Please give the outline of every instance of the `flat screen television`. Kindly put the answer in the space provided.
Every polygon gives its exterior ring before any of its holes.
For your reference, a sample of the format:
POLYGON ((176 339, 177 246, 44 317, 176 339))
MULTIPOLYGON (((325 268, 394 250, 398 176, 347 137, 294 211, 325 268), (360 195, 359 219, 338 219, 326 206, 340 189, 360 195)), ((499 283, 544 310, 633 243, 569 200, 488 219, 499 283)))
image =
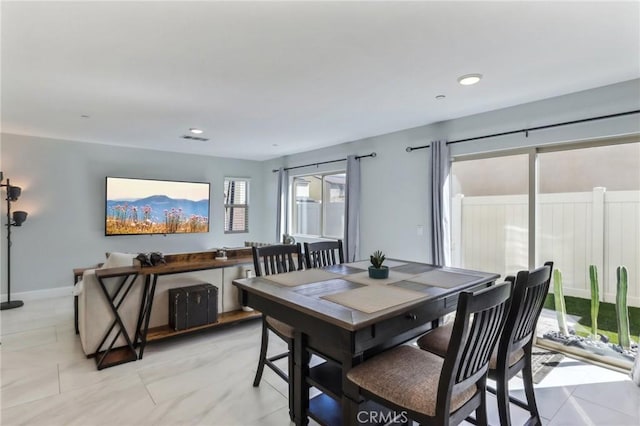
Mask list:
POLYGON ((209 232, 210 191, 210 184, 202 182, 191 182, 115 177, 106 177, 105 218, 105 236, 125 235, 192 233, 204 233, 209 232))

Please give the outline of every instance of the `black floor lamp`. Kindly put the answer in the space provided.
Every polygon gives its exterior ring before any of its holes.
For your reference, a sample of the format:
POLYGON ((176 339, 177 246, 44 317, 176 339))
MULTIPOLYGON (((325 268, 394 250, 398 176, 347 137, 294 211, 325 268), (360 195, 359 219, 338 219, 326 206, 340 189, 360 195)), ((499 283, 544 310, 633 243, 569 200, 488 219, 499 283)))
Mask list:
POLYGON ((3 177, 2 171, 0 174, 0 187, 6 188, 7 193, 6 197, 7 205, 7 241, 8 245, 7 252, 7 289, 8 301, 0 303, 0 310, 5 310, 20 307, 24 305, 23 301, 17 300, 11 301, 11 272, 10 268, 11 264, 10 256, 11 252, 11 228, 14 226, 21 226, 27 217, 27 213, 23 211, 15 211, 11 216, 11 202, 17 201, 21 193, 21 188, 19 187, 10 185, 9 179, 6 180, 6 184, 2 183, 3 177))

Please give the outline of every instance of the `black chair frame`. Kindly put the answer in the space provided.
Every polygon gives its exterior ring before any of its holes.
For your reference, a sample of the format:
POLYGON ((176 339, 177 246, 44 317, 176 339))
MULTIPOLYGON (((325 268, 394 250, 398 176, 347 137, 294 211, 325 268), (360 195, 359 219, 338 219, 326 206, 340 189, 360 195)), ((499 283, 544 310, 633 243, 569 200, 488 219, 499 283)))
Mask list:
MULTIPOLYGON (((259 362, 253 384, 254 388, 259 386, 265 365, 272 369, 275 373, 288 383, 289 389, 289 411, 291 419, 293 419, 293 380, 288 379, 292 376, 294 369, 294 339, 283 334, 269 323, 267 317, 263 315, 262 322, 262 332, 259 362), (267 357, 269 337, 269 330, 286 342, 287 346, 287 352, 267 357), (275 364, 275 362, 288 356, 288 372, 286 373, 275 364)), ((270 275, 303 269, 301 244, 291 245, 277 245, 258 247, 252 247, 254 266, 256 276, 270 275)))
POLYGON ((493 286, 474 292, 462 292, 459 298, 456 317, 447 353, 439 381, 435 416, 431 417, 395 404, 361 388, 359 393, 366 398, 374 400, 397 412, 404 412, 411 419, 425 425, 440 425, 459 424, 475 411, 478 424, 487 426, 486 393, 486 382, 490 357, 503 329, 509 308, 511 289, 511 282, 493 286), (456 411, 450 414, 451 394, 459 389, 465 389, 474 384, 478 387, 475 395, 456 411))
POLYGON ((303 269, 303 257, 300 243, 296 243, 295 245, 291 244, 284 245, 274 245, 259 247, 252 247, 254 267, 256 276, 270 275, 275 274, 289 272, 303 269), (261 268, 261 263, 264 268, 261 268))
POLYGON ((335 241, 325 241, 313 243, 304 242, 304 253, 307 269, 322 267, 344 263, 344 257, 342 240, 335 241))
POLYGON ((498 345, 496 368, 489 370, 488 378, 496 381, 496 388, 486 387, 491 392, 496 394, 501 426, 507 426, 511 425, 509 401, 530 412, 532 423, 542 424, 540 418, 535 398, 533 383, 531 353, 535 335, 535 327, 548 293, 553 267, 553 262, 546 262, 543 266, 532 271, 520 271, 515 278, 511 276, 506 279, 515 283, 511 307, 507 318, 505 330, 498 345), (509 380, 521 371, 527 403, 509 395, 508 384, 509 380), (509 363, 510 355, 519 349, 523 350, 524 356, 511 366, 509 363))

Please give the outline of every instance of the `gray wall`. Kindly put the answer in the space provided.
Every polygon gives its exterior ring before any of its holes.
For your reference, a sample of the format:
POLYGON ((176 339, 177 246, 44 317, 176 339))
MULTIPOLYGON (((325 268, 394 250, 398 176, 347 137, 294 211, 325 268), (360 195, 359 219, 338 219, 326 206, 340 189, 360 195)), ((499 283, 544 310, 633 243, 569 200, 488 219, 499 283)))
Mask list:
MULTIPOLYGON (((218 158, 31 137, 2 134, 1 169, 12 183, 23 188, 22 197, 11 207, 29 212, 28 220, 22 228, 14 228, 12 235, 12 293, 68 286, 72 284, 71 268, 86 266, 103 261, 105 251, 143 252, 156 251, 172 253, 226 246, 240 246, 247 240, 261 241, 265 239, 262 207, 264 203, 262 181, 263 167, 260 162, 218 158), (104 206, 105 176, 115 176, 211 182, 210 233, 192 234, 140 236, 104 236, 104 206), (249 233, 224 235, 223 180, 224 176, 251 177, 249 233)), ((2 249, 2 294, 6 293, 6 249, 2 249)), ((1 243, 5 245, 6 228, 3 226, 1 243)), ((3 202, 2 214, 6 216, 6 208, 3 202)))
MULTIPOLYGON (((270 169, 285 166, 293 166, 336 159, 352 154, 367 154, 375 150, 379 156, 361 160, 362 178, 361 221, 361 258, 378 249, 385 251, 388 256, 420 261, 431 261, 431 254, 427 244, 431 237, 429 229, 430 210, 428 150, 405 152, 406 146, 422 146, 435 139, 455 140, 495 133, 640 109, 640 79, 617 84, 448 121, 355 141, 324 149, 293 155, 265 163, 265 190, 267 194, 275 193, 276 179, 270 169), (418 236, 417 225, 425 225, 424 234, 418 236)), ((452 156, 532 146, 578 141, 640 132, 640 120, 638 115, 623 117, 533 132, 527 136, 520 134, 451 145, 452 156)), ((344 162, 325 166, 304 168, 291 171, 291 175, 310 173, 319 170, 338 170, 344 167, 344 162)), ((265 212, 275 212, 275 197, 267 197, 265 212)), ((275 215, 271 214, 266 223, 275 223, 275 215)), ((603 157, 602 162, 610 161, 603 157)))

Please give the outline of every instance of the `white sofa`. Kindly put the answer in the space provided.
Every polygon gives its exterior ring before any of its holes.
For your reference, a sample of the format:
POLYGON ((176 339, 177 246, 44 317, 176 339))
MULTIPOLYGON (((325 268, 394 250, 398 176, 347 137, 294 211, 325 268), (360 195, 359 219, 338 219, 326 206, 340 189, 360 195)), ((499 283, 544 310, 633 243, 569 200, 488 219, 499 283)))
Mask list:
MULTIPOLYGON (((237 288, 231 283, 235 279, 245 277, 246 270, 254 268, 250 265, 240 265, 207 270, 160 276, 157 283, 149 324, 149 328, 168 324, 168 289, 176 287, 181 287, 203 282, 210 283, 218 287, 218 313, 241 309, 237 288)), ((115 318, 95 275, 95 268, 84 271, 82 279, 74 288, 74 295, 78 295, 78 327, 83 351, 88 356, 93 355, 98 351, 98 347, 115 318)), ((118 311, 131 339, 134 338, 144 284, 144 278, 139 276, 118 311)), ((133 265, 135 254, 111 253, 101 269, 129 266, 133 265)), ((109 278, 103 281, 110 295, 115 292, 121 278, 109 278)), ((119 329, 116 325, 101 349, 109 345, 119 329)), ((113 347, 126 346, 126 341, 121 334, 113 347)))

